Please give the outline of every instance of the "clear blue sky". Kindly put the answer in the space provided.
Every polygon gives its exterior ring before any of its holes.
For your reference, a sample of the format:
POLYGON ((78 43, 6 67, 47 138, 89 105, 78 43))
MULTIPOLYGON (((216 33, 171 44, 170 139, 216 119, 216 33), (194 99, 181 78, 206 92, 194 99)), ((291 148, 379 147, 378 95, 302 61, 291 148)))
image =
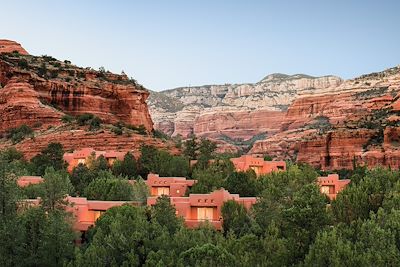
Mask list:
POLYGON ((301 73, 318 76, 331 74, 349 78, 365 73, 382 70, 400 64, 400 1, 340 0, 281 0, 277 1, 225 0, 163 0, 121 1, 67 0, 63 1, 45 0, 7 1, 1 0, 0 38, 17 40, 33 55, 47 54, 63 60, 68 59, 80 66, 103 67, 119 74, 123 70, 151 90, 159 90, 181 86, 209 84, 255 82, 271 73, 278 72, 290 74, 301 73))

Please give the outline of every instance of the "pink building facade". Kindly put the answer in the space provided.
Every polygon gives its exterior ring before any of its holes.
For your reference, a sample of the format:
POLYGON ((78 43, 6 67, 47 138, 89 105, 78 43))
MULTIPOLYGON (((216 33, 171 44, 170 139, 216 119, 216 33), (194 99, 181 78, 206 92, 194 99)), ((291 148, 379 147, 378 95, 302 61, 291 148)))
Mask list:
POLYGON ((320 189, 321 193, 326 194, 329 198, 331 200, 335 199, 338 193, 344 189, 350 182, 350 179, 347 179, 339 180, 339 175, 337 174, 330 174, 326 177, 319 177, 317 178, 317 182, 320 187, 320 189))
MULTIPOLYGON (((121 206, 127 204, 138 206, 138 203, 134 202, 126 201, 108 201, 88 200, 82 197, 75 197, 67 196, 68 205, 65 207, 66 211, 72 213, 74 220, 73 227, 75 231, 86 232, 90 226, 94 225, 96 221, 104 212, 113 207, 121 206)), ((35 199, 31 199, 23 201, 30 206, 39 206, 40 202, 39 198, 35 199)))
MULTIPOLYGON (((258 200, 254 197, 241 197, 237 194, 230 194, 226 189, 221 189, 208 194, 191 194, 187 197, 170 197, 171 204, 175 207, 177 216, 182 216, 187 227, 194 228, 207 221, 213 225, 218 230, 222 229, 222 219, 221 210, 223 203, 229 200, 233 200, 239 203, 249 210, 254 203, 258 200)), ((147 204, 151 206, 156 204, 157 197, 149 197, 147 200, 147 204)))
POLYGON ((286 162, 284 161, 266 161, 262 158, 254 157, 250 155, 244 155, 238 158, 231 158, 231 160, 234 165, 236 170, 239 171, 246 171, 250 169, 254 170, 257 176, 267 174, 272 172, 281 171, 285 171, 286 169, 286 162))
POLYGON ((17 181, 18 186, 21 187, 25 187, 32 184, 38 184, 42 182, 43 182, 43 178, 39 176, 21 176, 17 181))
POLYGON ((167 195, 173 197, 180 197, 184 196, 188 188, 192 187, 197 180, 188 180, 184 177, 159 177, 159 175, 150 173, 147 177, 146 183, 149 188, 151 196, 156 196, 167 195))
POLYGON ((64 159, 68 164, 68 168, 67 169, 70 173, 77 166, 81 163, 82 164, 86 164, 87 162, 88 157, 94 154, 96 159, 100 156, 104 156, 110 166, 114 163, 115 160, 123 160, 126 153, 127 152, 109 151, 97 151, 91 148, 82 148, 84 149, 73 151, 75 152, 69 153, 65 153, 63 157, 64 159))

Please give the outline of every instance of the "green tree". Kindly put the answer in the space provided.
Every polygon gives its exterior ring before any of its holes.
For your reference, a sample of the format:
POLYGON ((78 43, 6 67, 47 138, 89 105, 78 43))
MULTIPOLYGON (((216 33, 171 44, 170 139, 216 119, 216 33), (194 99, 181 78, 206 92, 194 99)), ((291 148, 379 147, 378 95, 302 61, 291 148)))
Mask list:
POLYGON ((95 171, 108 170, 109 168, 108 163, 106 159, 103 155, 101 155, 95 159, 91 167, 91 169, 95 171))
POLYGON ((186 157, 190 160, 193 160, 197 158, 197 150, 198 148, 197 139, 195 135, 192 135, 188 140, 184 142, 184 148, 183 152, 186 157))
POLYGON ((67 166, 67 165, 63 158, 64 153, 63 146, 59 143, 50 143, 46 148, 42 150, 40 154, 37 155, 31 159, 32 165, 33 163, 34 173, 37 175, 43 176, 47 167, 52 167, 56 170, 65 170, 67 166))
POLYGON ((85 165, 81 163, 73 169, 71 176, 71 182, 75 189, 76 194, 79 195, 83 195, 85 188, 97 177, 97 173, 93 171, 92 171, 85 165))
POLYGON ((368 218, 371 211, 376 212, 382 205, 384 201, 386 193, 390 191, 399 180, 399 172, 387 169, 377 168, 366 172, 365 176, 360 179, 357 183, 352 183, 343 190, 332 203, 332 210, 337 221, 349 223, 360 218, 360 219, 364 219, 368 218))
POLYGON ((290 246, 292 249, 292 257, 295 262, 302 260, 306 254, 310 245, 313 243, 318 232, 322 229, 326 228, 331 222, 329 215, 326 210, 326 206, 327 202, 325 197, 321 194, 317 185, 315 183, 306 185, 293 195, 293 200, 290 206, 285 207, 282 211, 283 218, 282 225, 282 234, 289 240, 290 246))
POLYGON ((133 190, 133 200, 136 201, 143 203, 146 203, 147 199, 147 198, 150 194, 150 192, 149 188, 145 182, 140 176, 132 186, 133 190))
POLYGON ((202 138, 198 146, 198 160, 196 164, 196 168, 204 169, 205 168, 209 165, 210 160, 214 157, 214 153, 217 147, 215 143, 210 141, 210 140, 203 138, 202 138))
POLYGON ((334 230, 328 232, 326 231, 322 232, 317 236, 316 241, 312 244, 308 253, 305 259, 305 266, 360 266, 357 257, 353 248, 353 244, 349 241, 342 238, 335 228, 334 230))
POLYGON ((133 199, 133 189, 132 185, 128 181, 128 180, 116 178, 110 171, 100 171, 97 178, 90 182, 88 186, 85 189, 84 194, 88 199, 101 200, 115 201, 124 200, 128 201, 133 199))
POLYGON ((227 236, 225 243, 227 250, 236 256, 236 262, 238 266, 288 266, 290 261, 291 256, 288 250, 288 241, 281 237, 278 227, 274 225, 270 225, 267 230, 267 233, 265 237, 257 236, 253 234, 247 234, 237 239, 231 236, 227 236))
POLYGON ((226 180, 224 187, 226 189, 231 193, 239 194, 241 196, 256 196, 259 194, 258 185, 256 180, 256 176, 254 172, 232 172, 234 173, 230 174, 226 180))
POLYGON ((20 198, 20 193, 19 189, 17 185, 17 177, 16 171, 10 168, 10 163, 5 160, 0 159, 0 187, 1 185, 0 194, 0 220, 5 217, 10 216, 14 214, 16 210, 16 206, 17 202, 20 198))
POLYGON ((63 209, 64 206, 67 205, 66 196, 74 190, 72 185, 66 172, 62 171, 57 171, 52 167, 48 167, 45 172, 45 174, 43 177, 44 180, 42 184, 43 188, 41 198, 41 202, 44 209, 50 211, 54 211, 58 209, 63 209))
POLYGON ((175 213, 176 211, 174 207, 170 204, 170 198, 164 195, 160 197, 157 200, 156 204, 151 208, 152 220, 157 223, 166 228, 171 235, 175 233, 181 226, 182 228, 182 221, 178 218, 177 218, 175 213))
POLYGON ((75 235, 70 224, 67 220, 67 215, 62 211, 55 211, 47 214, 45 210, 40 207, 27 209, 19 218, 19 228, 23 237, 20 241, 17 255, 14 255, 19 261, 18 265, 23 266, 61 266, 66 263, 74 257, 74 246, 73 242, 75 235))
POLYGON ((235 260, 234 256, 221 246, 210 244, 205 244, 203 245, 198 245, 189 249, 185 251, 180 254, 179 261, 182 266, 197 266, 201 267, 218 266, 235 266, 235 260))
POLYGON ((124 157, 123 161, 118 161, 120 160, 115 161, 112 167, 113 173, 117 176, 121 176, 125 177, 132 178, 136 177, 138 173, 138 169, 137 162, 133 155, 129 152, 124 156, 124 157))
POLYGON ((156 149, 155 147, 145 145, 141 147, 140 167, 140 174, 143 176, 147 176, 148 172, 157 173, 161 176, 184 176, 188 175, 189 171, 189 165, 188 161, 184 158, 179 156, 174 156, 165 151, 156 149))
POLYGON ((227 178, 234 172, 234 167, 232 163, 229 159, 220 159, 222 160, 217 160, 208 166, 208 168, 204 170, 196 169, 193 172, 193 179, 197 179, 197 183, 191 188, 190 193, 208 193, 221 188, 225 186, 227 178))
POLYGON ((75 265, 82 266, 140 266, 145 263, 148 252, 148 247, 151 243, 150 236, 150 224, 143 208, 124 205, 125 206, 111 208, 97 220, 96 225, 89 234, 89 240, 87 246, 83 250, 80 262, 75 265))
POLYGON ((235 236, 242 236, 250 232, 251 228, 251 224, 252 222, 250 217, 247 212, 245 207, 233 200, 229 200, 223 204, 221 210, 223 221, 223 228, 225 234, 231 232, 235 234, 235 236))

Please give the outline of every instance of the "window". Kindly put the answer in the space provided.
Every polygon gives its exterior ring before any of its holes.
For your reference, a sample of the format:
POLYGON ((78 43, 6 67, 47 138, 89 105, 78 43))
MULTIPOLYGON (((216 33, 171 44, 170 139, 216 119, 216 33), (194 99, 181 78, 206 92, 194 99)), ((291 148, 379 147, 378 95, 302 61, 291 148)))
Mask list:
POLYGON ((165 195, 170 195, 169 187, 157 187, 157 194, 158 196, 165 195))
POLYGON ((93 211, 94 215, 94 221, 96 221, 104 212, 105 211, 95 210, 93 211))
POLYGON ((261 169, 261 167, 257 166, 250 166, 250 169, 254 170, 254 172, 258 175, 260 173, 261 169))
POLYGON ((212 221, 213 219, 214 208, 210 207, 200 207, 198 208, 197 209, 197 219, 199 220, 203 220, 203 221, 207 220, 212 221))
POLYGON ((321 193, 328 194, 332 194, 334 190, 333 186, 329 186, 330 185, 326 186, 321 186, 321 193))

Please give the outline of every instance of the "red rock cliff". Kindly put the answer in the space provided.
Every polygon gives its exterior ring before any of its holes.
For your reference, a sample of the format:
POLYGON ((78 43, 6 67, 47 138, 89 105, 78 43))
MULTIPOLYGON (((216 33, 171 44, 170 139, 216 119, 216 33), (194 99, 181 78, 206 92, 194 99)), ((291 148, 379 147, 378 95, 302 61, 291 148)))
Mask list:
POLYGON ((353 167, 353 162, 370 166, 368 167, 381 166, 400 167, 399 127, 400 121, 398 105, 400 94, 400 68, 396 67, 382 72, 362 76, 345 82, 327 94, 298 98, 290 105, 281 126, 281 132, 256 142, 250 152, 256 154, 269 154, 281 159, 292 159, 326 169, 349 169, 353 167))
POLYGON ((0 39, 0 54, 3 53, 10 53, 17 52, 20 54, 24 55, 28 55, 28 52, 18 43, 17 42, 8 40, 0 39))
MULTIPOLYGON (((0 54, 0 87, 4 87, 0 92, 0 112, 2 116, 0 120, 0 132, 5 130, 11 126, 15 127, 23 123, 30 125, 40 123, 44 125, 57 124, 63 113, 74 115, 86 113, 91 113, 101 118, 107 123, 114 123, 120 121, 136 126, 143 125, 150 132, 154 127, 148 111, 146 100, 149 95, 148 91, 134 81, 129 79, 124 75, 116 75, 109 72, 94 71, 90 69, 79 68, 67 62, 61 62, 48 56, 38 57, 26 55, 26 51, 21 46, 20 54, 0 54)), ((8 52, 19 47, 16 43, 11 42, 7 47, 3 41, 3 52, 8 52)))

